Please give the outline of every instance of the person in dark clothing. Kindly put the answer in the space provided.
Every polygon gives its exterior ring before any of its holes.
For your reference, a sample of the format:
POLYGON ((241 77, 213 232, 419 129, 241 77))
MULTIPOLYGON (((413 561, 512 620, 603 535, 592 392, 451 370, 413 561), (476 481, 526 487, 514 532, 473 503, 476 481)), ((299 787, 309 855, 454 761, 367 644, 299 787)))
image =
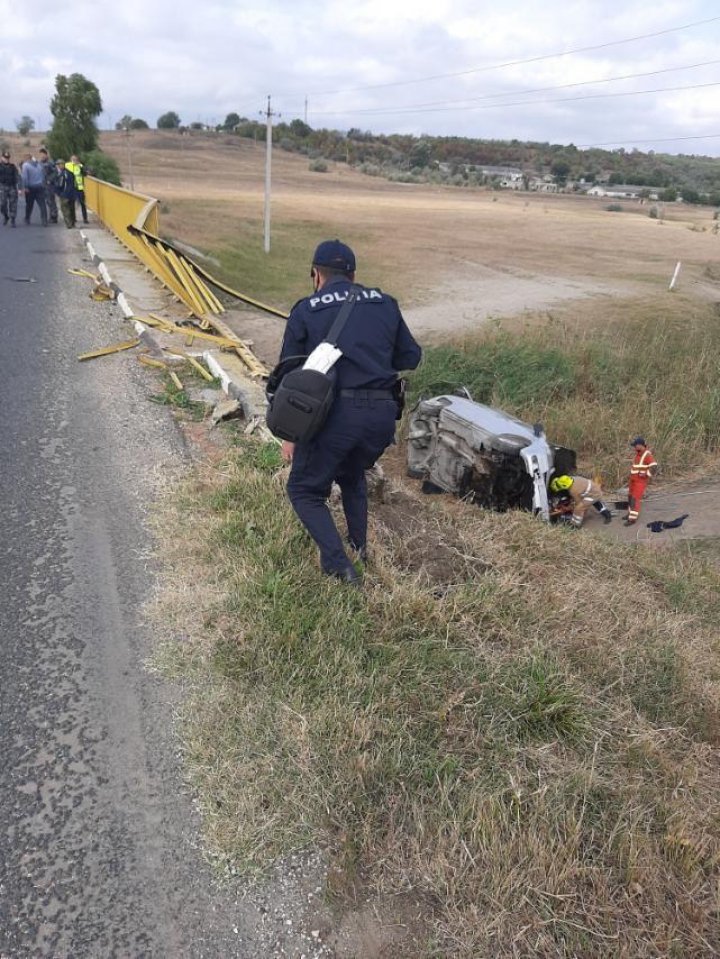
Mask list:
POLYGON ((353 251, 337 239, 321 243, 314 253, 311 272, 314 294, 295 303, 287 323, 279 359, 310 354, 325 338, 352 286, 361 294, 336 344, 342 353, 332 370, 336 379, 335 402, 322 429, 311 440, 300 444, 283 443, 282 457, 292 463, 287 492, 295 512, 319 548, 321 569, 325 574, 358 585, 359 579, 326 503, 334 481, 340 486, 350 548, 361 559, 366 560, 368 503, 365 470, 370 469, 394 439, 398 403, 396 389, 399 372, 418 367, 422 351, 408 329, 395 299, 377 288, 354 284, 356 263, 353 251))
POLYGON ((74 175, 67 169, 64 160, 59 160, 55 163, 57 172, 56 176, 55 191, 58 196, 63 219, 67 228, 73 228, 76 224, 76 211, 75 206, 76 192, 74 175))
POLYGON ((33 208, 36 203, 40 213, 42 225, 47 227, 47 209, 45 199, 45 184, 44 173, 37 159, 27 153, 21 168, 21 173, 25 195, 25 224, 30 225, 33 208))
POLYGON ((43 147, 39 149, 38 160, 43 172, 45 187, 45 198, 49 222, 54 223, 58 223, 58 213, 55 189, 55 183, 57 174, 55 165, 49 157, 47 149, 43 147))
POLYGON ((9 221, 12 227, 16 227, 18 192, 22 185, 21 176, 16 166, 11 161, 11 157, 9 151, 3 151, 0 161, 0 213, 2 214, 4 227, 9 221))

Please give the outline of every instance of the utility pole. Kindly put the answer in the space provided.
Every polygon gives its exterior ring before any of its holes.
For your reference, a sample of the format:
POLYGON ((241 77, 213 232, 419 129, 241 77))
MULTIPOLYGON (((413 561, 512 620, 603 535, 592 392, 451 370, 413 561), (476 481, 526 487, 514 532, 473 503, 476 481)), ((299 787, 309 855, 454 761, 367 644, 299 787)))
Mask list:
POLYGON ((132 161, 132 154, 130 141, 131 133, 129 126, 125 126, 124 130, 126 138, 127 152, 129 172, 130 189, 134 191, 134 181, 132 161))
POLYGON ((266 156, 265 179, 265 198, 264 221, 264 250, 266 254, 270 252, 270 209, 271 187, 271 167, 272 145, 272 119, 275 115, 271 108, 271 98, 268 94, 268 99, 267 108, 265 113, 266 119, 266 156))
POLYGON ((307 126, 308 116, 308 98, 306 94, 304 104, 304 121, 306 126, 307 126))

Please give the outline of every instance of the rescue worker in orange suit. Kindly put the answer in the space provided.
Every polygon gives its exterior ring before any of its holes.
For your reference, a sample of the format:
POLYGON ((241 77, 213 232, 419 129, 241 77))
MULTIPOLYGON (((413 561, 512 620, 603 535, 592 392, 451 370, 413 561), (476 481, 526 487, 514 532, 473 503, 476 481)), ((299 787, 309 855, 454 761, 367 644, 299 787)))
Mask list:
POLYGON ((586 512, 591 505, 602 515, 605 523, 610 523, 612 519, 611 511, 602 500, 603 493, 599 485, 593 481, 581 476, 571 476, 563 474, 555 477, 550 481, 549 489, 552 494, 561 497, 569 497, 572 503, 573 509, 570 524, 579 529, 583 524, 586 512))
POLYGON ((639 517, 641 502, 648 484, 657 472, 658 465, 654 455, 648 447, 644 438, 638 435, 630 444, 636 453, 630 469, 628 514, 624 525, 629 526, 634 525, 639 517))

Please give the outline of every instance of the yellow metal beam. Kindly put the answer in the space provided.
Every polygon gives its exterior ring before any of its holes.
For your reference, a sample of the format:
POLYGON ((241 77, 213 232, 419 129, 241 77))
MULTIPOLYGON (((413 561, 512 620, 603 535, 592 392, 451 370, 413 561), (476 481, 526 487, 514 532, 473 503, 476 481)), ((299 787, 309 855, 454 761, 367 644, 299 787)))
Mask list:
POLYGON ((264 376, 268 375, 268 370, 254 354, 247 344, 222 320, 216 317, 211 319, 211 322, 216 331, 222 336, 232 341, 238 355, 253 376, 264 376))
MULTIPOLYGON (((285 312, 246 295, 238 291, 218 280, 197 263, 186 256, 185 258, 192 266, 194 272, 218 289, 237 299, 262 311, 286 320, 290 314, 285 312)), ((128 227, 129 231, 135 235, 142 236, 151 241, 170 249, 174 249, 171 243, 151 233, 146 229, 140 229, 135 225, 128 227)))
POLYGON ((202 301, 202 297, 188 273, 187 269, 174 251, 160 244, 159 248, 174 270, 178 280, 186 291, 191 303, 193 304, 193 311, 200 317, 204 317, 207 312, 207 307, 202 301))
POLYGON ((167 370, 167 365, 164 361, 151 357, 146 354, 140 354, 138 357, 139 362, 146 366, 151 367, 167 370))
POLYGON ((215 378, 211 374, 198 360, 179 349, 167 349, 166 352, 180 357, 187 361, 203 378, 210 382, 215 378))
POLYGON ((184 291, 164 258, 152 243, 142 236, 140 245, 142 252, 138 253, 139 258, 144 262, 161 282, 167 287, 183 302, 187 302, 184 291))
POLYGON ((83 361, 107 355, 134 348, 141 342, 139 338, 114 344, 110 346, 91 351, 78 355, 78 360, 83 361))
MULTIPOLYGON (((204 328, 213 327, 220 335, 196 329, 189 330, 157 317, 148 319, 148 323, 168 332, 176 332, 186 336, 188 346, 197 338, 223 349, 234 349, 251 374, 256 376, 265 375, 267 371, 263 364, 256 358, 247 344, 217 318, 225 309, 215 291, 219 290, 248 305, 282 319, 287 319, 288 314, 231 288, 214 277, 170 243, 159 236, 158 200, 117 187, 91 177, 86 177, 86 197, 89 205, 106 225, 192 313, 204 328)), ((77 271, 79 275, 96 279, 85 271, 77 271)))

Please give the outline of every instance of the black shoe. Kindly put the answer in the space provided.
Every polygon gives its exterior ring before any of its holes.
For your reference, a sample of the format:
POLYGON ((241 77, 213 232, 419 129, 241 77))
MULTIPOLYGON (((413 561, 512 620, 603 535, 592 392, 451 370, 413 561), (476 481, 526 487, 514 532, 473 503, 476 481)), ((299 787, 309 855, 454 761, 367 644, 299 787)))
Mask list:
POLYGON ((16 227, 16 223, 14 218, 12 218, 11 221, 11 227, 14 228, 16 227))
POLYGON ((627 527, 635 525, 637 521, 633 519, 626 519, 623 525, 627 527))
POLYGON ((350 565, 341 571, 324 571, 326 576, 342 581, 355 588, 361 588, 362 580, 353 566, 350 565))
POLYGON ((6 215, 4 215, 3 220, 3 226, 6 226, 9 220, 9 217, 6 215))
POLYGON ((603 518, 606 525, 611 523, 612 519, 612 515, 609 510, 606 510, 602 512, 603 518))

